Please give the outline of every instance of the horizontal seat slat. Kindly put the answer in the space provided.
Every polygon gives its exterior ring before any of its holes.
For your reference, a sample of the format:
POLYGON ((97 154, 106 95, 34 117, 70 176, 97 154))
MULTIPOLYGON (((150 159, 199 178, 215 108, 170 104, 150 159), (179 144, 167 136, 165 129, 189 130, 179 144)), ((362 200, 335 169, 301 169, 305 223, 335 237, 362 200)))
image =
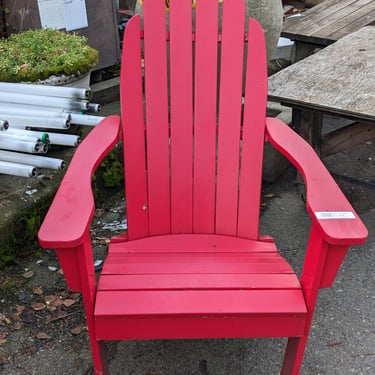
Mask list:
POLYGON ((267 242, 255 241, 242 238, 220 235, 215 235, 197 234, 191 235, 179 234, 177 235, 155 236, 133 241, 122 243, 112 243, 109 250, 114 253, 117 252, 123 253, 124 252, 155 252, 159 253, 166 252, 176 252, 176 248, 180 252, 206 252, 210 251, 219 252, 226 252, 230 251, 237 252, 277 252, 274 242, 267 242))
POLYGON ((261 316, 257 315, 228 318, 214 317, 187 317, 183 318, 179 317, 159 318, 148 317, 147 319, 143 318, 133 318, 123 317, 114 319, 110 318, 95 318, 95 329, 97 340, 122 340, 127 339, 131 340, 154 339, 197 339, 220 338, 239 338, 262 337, 302 337, 305 331, 306 321, 305 315, 261 316))
POLYGON ((302 290, 230 290, 188 291, 98 291, 96 300, 95 317, 100 318, 109 317, 113 318, 130 317, 145 317, 212 316, 219 316, 224 317, 259 314, 264 315, 306 314, 306 308, 302 290))
POLYGON ((114 290, 157 290, 192 289, 196 290, 203 289, 295 289, 300 289, 300 285, 296 275, 292 274, 198 274, 174 274, 162 275, 159 274, 155 275, 103 275, 100 279, 98 289, 103 291, 114 290))
POLYGON ((167 254, 163 253, 159 254, 155 253, 129 254, 119 254, 109 254, 109 255, 104 265, 102 275, 125 274, 156 274, 185 273, 191 274, 224 273, 275 273, 279 274, 288 273, 294 273, 290 265, 281 257, 277 254, 257 253, 258 254, 236 253, 171 253, 167 254))

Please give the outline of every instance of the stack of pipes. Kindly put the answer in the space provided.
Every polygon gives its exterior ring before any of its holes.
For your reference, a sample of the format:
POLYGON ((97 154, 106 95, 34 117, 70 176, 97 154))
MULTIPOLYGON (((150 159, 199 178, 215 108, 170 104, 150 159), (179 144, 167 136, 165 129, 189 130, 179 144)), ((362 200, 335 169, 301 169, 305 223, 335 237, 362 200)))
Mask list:
POLYGON ((48 151, 50 145, 77 146, 80 142, 80 136, 72 134, 64 134, 60 132, 69 129, 71 124, 94 126, 98 124, 104 117, 93 115, 87 113, 100 111, 100 104, 89 103, 90 89, 70 87, 52 86, 0 82, 0 174, 6 174, 29 177, 36 177, 39 173, 38 168, 63 169, 65 165, 63 160, 44 156, 48 151))

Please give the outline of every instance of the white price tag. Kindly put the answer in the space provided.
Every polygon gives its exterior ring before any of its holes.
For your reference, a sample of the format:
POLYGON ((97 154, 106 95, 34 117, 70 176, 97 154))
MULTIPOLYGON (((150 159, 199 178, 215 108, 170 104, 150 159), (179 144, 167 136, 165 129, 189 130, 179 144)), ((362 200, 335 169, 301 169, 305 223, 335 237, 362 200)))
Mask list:
POLYGON ((316 217, 320 220, 335 219, 355 219, 355 216, 352 211, 340 212, 324 211, 326 212, 315 212, 316 217))

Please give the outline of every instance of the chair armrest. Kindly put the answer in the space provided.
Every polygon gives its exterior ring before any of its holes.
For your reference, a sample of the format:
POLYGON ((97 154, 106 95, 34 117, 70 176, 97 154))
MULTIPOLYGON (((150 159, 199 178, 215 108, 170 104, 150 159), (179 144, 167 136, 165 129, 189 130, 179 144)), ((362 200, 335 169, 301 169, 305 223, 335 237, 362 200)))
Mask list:
POLYGON ((88 231, 95 207, 91 184, 92 184, 92 176, 96 168, 104 157, 115 145, 119 138, 120 120, 119 116, 109 116, 103 120, 93 129, 79 146, 76 151, 52 203, 39 231, 38 235, 41 246, 48 248, 70 248, 75 247, 81 244, 86 231, 88 231))
POLYGON ((352 245, 364 243, 367 237, 368 233, 366 228, 318 156, 310 145, 287 125, 280 120, 275 118, 266 118, 266 133, 271 144, 289 160, 298 170, 301 174, 305 182, 306 188, 306 205, 312 219, 320 230, 324 239, 329 243, 335 245, 352 245))

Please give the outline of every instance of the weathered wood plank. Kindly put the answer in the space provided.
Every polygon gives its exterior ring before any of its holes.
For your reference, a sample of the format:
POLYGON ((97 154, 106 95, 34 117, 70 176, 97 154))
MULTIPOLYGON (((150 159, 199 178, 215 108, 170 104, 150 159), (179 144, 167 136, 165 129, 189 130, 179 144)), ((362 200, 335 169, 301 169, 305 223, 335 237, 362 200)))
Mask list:
POLYGON ((322 158, 345 150, 368 141, 375 139, 375 126, 370 124, 362 123, 355 123, 336 130, 324 135, 321 140, 321 156, 322 158))
POLYGON ((306 108, 315 109, 341 115, 346 115, 358 119, 375 121, 375 27, 368 26, 341 39, 332 45, 317 53, 305 59, 282 70, 269 78, 269 95, 270 99, 294 106, 299 105, 306 108))
POLYGON ((282 32, 282 36, 298 41, 309 42, 322 45, 327 45, 352 32, 356 31, 362 27, 372 24, 375 20, 375 15, 373 12, 375 9, 375 2, 372 0, 328 0, 303 13, 302 17, 295 17, 289 18, 285 21, 282 32))
POLYGON ((338 19, 336 14, 333 21, 335 22, 327 26, 319 29, 318 31, 313 34, 317 37, 321 37, 329 39, 336 40, 350 33, 347 31, 351 25, 354 21, 358 29, 364 25, 364 17, 371 13, 373 11, 374 15, 372 19, 367 17, 368 22, 375 21, 375 2, 371 0, 371 2, 364 6, 359 6, 347 7, 349 11, 345 14, 342 12, 338 12, 340 17, 338 19), (332 37, 335 35, 336 37, 332 37))

